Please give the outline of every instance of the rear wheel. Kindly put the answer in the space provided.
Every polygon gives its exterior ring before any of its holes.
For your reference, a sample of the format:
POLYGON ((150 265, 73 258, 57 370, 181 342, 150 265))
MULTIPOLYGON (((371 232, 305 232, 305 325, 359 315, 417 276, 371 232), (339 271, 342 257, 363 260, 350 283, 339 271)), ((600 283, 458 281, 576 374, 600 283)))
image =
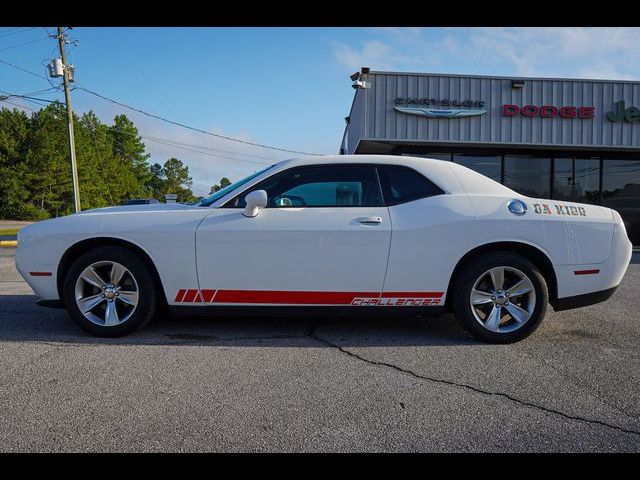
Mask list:
POLYGON ((115 337, 127 334, 145 325, 156 313, 158 301, 157 287, 152 274, 144 261, 128 249, 121 247, 110 246, 97 248, 84 253, 71 265, 64 280, 63 291, 64 302, 73 320, 82 328, 97 336, 115 337))
POLYGON ((523 339, 535 331, 544 318, 548 301, 548 290, 544 277, 533 263, 521 256, 510 252, 501 252, 482 255, 470 261, 454 286, 454 308, 456 316, 468 331, 481 340, 493 343, 510 343, 523 339))

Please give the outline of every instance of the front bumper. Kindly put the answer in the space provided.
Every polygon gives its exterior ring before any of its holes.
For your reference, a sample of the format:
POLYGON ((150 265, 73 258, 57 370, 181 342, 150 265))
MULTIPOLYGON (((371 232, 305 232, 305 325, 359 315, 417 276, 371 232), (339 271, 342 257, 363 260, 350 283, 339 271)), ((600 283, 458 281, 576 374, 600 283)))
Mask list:
POLYGON ((38 297, 44 300, 59 300, 57 281, 57 269, 59 256, 51 253, 55 251, 47 240, 47 236, 39 233, 42 227, 47 221, 35 223, 25 227, 18 232, 18 245, 14 259, 16 269, 38 297))

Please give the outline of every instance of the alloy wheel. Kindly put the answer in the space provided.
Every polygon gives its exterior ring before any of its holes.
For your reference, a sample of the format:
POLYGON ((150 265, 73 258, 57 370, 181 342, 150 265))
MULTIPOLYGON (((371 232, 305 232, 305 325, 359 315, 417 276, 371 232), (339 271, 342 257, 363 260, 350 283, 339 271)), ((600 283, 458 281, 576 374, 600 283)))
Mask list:
POLYGON ((78 309, 86 319, 97 325, 109 327, 119 325, 127 321, 133 314, 137 307, 139 299, 139 290, 137 282, 132 273, 121 264, 113 261, 100 261, 91 264, 82 271, 75 284, 75 298, 78 309))
POLYGON ((499 333, 508 333, 519 329, 527 323, 532 316, 536 303, 536 297, 534 285, 530 278, 520 270, 509 266, 499 266, 490 269, 481 274, 472 287, 469 300, 474 317, 483 327, 492 332, 499 333))

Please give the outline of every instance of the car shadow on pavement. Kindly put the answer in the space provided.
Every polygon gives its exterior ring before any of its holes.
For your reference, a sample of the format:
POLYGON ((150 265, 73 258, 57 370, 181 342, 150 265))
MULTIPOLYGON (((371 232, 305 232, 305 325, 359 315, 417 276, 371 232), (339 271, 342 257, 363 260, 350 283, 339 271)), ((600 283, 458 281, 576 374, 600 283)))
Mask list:
POLYGON ((386 346, 484 345, 470 336, 450 314, 435 316, 403 316, 397 315, 368 317, 360 315, 348 316, 299 318, 290 316, 279 318, 273 315, 262 317, 222 317, 161 315, 141 330, 121 338, 97 338, 85 332, 75 325, 65 310, 40 307, 35 304, 36 295, 5 295, 0 297, 0 342, 30 342, 104 345, 172 345, 254 347, 328 347, 335 343, 345 347, 386 346))

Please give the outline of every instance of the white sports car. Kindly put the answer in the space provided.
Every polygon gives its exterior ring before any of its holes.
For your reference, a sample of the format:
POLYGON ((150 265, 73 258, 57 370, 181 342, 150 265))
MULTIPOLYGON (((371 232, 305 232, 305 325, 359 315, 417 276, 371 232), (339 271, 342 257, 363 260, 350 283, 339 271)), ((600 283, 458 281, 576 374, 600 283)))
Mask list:
POLYGON ((121 336, 146 324, 163 305, 174 311, 216 313, 276 307, 281 314, 289 307, 328 311, 430 313, 452 311, 470 333, 488 342, 514 342, 527 336, 540 325, 549 302, 557 311, 607 300, 622 280, 633 250, 618 212, 598 206, 528 198, 463 166, 440 160, 394 156, 355 155, 292 159, 277 163, 219 191, 196 204, 154 204, 101 208, 33 224, 19 231, 16 267, 38 296, 40 305, 65 306, 76 323, 96 336, 121 336))

